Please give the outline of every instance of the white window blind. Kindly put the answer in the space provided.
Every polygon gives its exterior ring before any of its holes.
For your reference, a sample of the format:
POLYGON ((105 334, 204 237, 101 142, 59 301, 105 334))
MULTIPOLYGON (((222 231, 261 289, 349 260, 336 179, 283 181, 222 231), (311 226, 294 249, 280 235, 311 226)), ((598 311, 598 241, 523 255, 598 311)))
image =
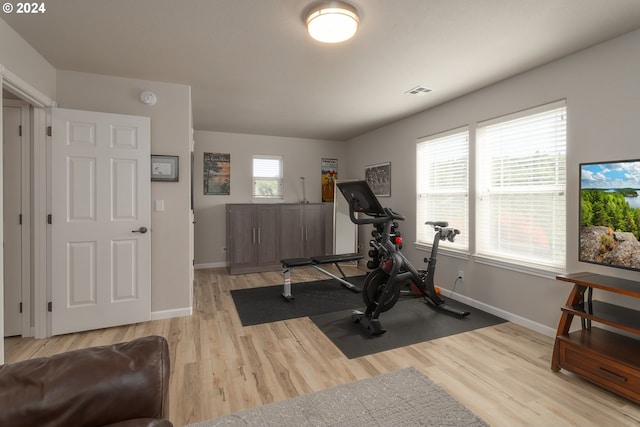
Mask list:
POLYGON ((253 197, 259 199, 283 199, 283 157, 270 155, 253 155, 253 197))
POLYGON ((477 241, 477 255, 536 266, 564 268, 566 263, 566 224, 565 205, 566 169, 566 103, 562 101, 505 117, 478 124, 477 132, 478 172, 477 241))
POLYGON ((447 221, 450 227, 458 228, 461 232, 453 243, 446 241, 439 244, 462 250, 468 250, 469 242, 468 212, 469 136, 468 129, 464 128, 419 140, 417 146, 417 187, 418 191, 417 208, 417 222, 416 226, 418 243, 429 244, 433 242, 434 229, 430 226, 425 225, 425 221, 447 221))

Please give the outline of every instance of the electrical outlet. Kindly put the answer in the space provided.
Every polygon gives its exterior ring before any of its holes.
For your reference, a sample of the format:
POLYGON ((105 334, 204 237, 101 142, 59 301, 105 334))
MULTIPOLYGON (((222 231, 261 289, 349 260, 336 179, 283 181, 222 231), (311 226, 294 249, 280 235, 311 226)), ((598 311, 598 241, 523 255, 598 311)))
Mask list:
POLYGON ((458 276, 457 278, 461 280, 464 280, 464 272, 463 270, 459 270, 458 272, 458 276))

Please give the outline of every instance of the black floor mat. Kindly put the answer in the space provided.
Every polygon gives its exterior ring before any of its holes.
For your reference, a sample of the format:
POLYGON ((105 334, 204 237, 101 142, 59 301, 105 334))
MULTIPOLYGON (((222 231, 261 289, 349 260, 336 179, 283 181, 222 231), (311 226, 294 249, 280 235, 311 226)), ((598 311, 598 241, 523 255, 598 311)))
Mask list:
MULTIPOLYGON (((288 302, 282 297, 283 287, 282 285, 235 290, 230 291, 243 326, 247 326, 327 313, 358 308, 363 306, 362 294, 351 291, 335 280, 329 279, 320 281, 296 283, 292 284, 292 293, 295 299, 288 302)), ((366 275, 349 277, 349 282, 361 288, 366 275)))
POLYGON ((381 314, 379 320, 388 332, 376 337, 371 336, 364 326, 354 322, 351 317, 352 310, 348 310, 311 316, 311 319, 328 338, 350 359, 397 348, 468 331, 505 322, 505 320, 493 315, 453 300, 449 305, 454 307, 470 311, 470 315, 462 319, 439 311, 425 304, 421 298, 401 299, 390 311, 381 314))

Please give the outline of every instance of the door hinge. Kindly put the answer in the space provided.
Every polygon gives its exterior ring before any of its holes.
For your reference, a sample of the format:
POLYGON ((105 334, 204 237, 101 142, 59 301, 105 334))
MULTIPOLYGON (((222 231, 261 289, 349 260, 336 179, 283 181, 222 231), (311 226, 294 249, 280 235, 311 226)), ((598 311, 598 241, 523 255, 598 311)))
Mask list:
POLYGON ((19 127, 18 132, 18 136, 22 136, 22 125, 17 126, 19 127))
POLYGON ((23 311, 23 304, 21 301, 19 304, 19 313, 22 313, 23 311))
POLYGON ((52 312, 52 302, 48 302, 47 307, 48 312, 52 312))
POLYGON ((47 129, 47 136, 52 136, 52 126, 48 126, 47 129))
POLYGON ((48 214, 47 217, 47 222, 48 224, 52 224, 52 214, 48 214))

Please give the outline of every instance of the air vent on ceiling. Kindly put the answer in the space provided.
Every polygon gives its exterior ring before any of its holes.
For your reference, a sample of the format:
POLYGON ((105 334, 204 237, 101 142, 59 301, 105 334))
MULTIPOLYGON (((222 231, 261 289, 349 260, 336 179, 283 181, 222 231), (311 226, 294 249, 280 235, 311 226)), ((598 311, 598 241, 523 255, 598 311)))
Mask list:
POLYGON ((417 86, 405 92, 407 94, 421 96, 432 91, 432 90, 423 86, 417 86))

